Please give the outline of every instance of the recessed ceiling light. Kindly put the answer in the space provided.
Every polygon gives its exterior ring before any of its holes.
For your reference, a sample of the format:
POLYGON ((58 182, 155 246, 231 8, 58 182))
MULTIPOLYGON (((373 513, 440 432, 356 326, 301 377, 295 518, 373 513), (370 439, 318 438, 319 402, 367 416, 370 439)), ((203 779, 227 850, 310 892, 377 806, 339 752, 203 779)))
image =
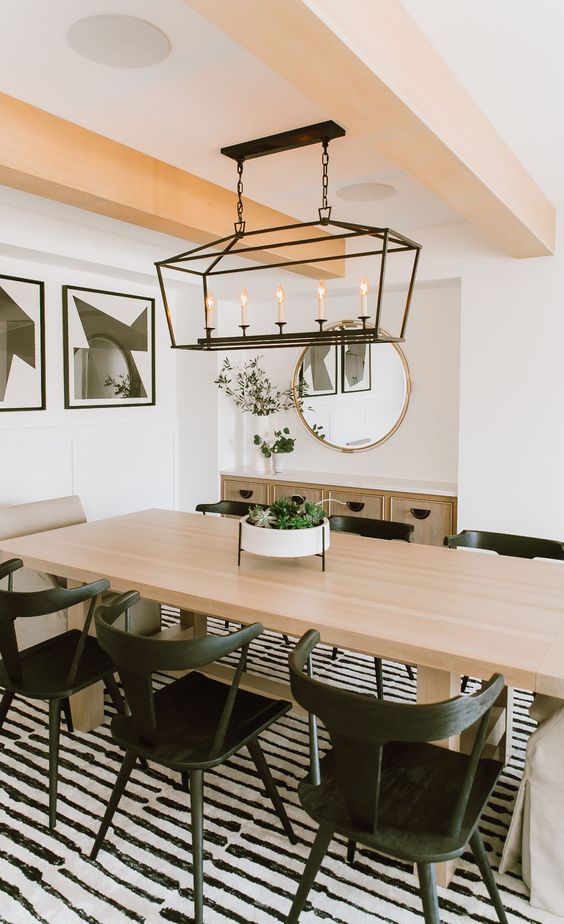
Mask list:
POLYGON ((170 52, 171 45, 167 36, 154 25, 136 17, 114 14, 89 16, 74 23, 68 30, 67 39, 72 49, 85 58, 98 63, 119 68, 140 68, 152 66, 164 60, 170 52))
POLYGON ((368 182, 344 186, 335 193, 341 199, 358 202, 363 201, 369 202, 376 201, 388 198, 395 194, 396 189, 389 185, 372 182, 368 182))

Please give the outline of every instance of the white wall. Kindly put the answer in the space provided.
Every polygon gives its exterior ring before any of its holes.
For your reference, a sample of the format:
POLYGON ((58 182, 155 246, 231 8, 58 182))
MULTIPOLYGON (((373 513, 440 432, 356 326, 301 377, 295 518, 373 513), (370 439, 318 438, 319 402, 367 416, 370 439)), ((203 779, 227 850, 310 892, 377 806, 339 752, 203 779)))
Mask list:
MULTIPOLYGON (((137 233, 137 229, 0 187, 0 222, 3 243, 0 247, 0 273, 45 281, 46 305, 46 368, 47 410, 0 413, 0 504, 17 503, 75 493, 81 495, 88 517, 97 518, 151 506, 175 507, 179 501, 177 446, 176 358, 170 347, 152 265, 163 245, 162 236, 137 233), (77 285, 147 296, 156 298, 156 407, 143 407, 64 410, 61 285, 77 285)), ((185 471, 189 455, 186 451, 183 466, 185 471)), ((167 244, 173 250, 178 242, 167 244)))

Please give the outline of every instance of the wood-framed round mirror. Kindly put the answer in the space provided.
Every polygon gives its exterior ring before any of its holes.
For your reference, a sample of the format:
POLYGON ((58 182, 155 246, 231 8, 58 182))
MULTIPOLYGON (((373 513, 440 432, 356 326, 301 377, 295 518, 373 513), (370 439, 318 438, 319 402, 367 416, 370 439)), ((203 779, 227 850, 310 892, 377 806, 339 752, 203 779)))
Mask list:
MULTIPOLYGON (((308 431, 325 446, 344 452, 366 451, 385 442, 396 432, 406 415, 411 391, 411 384, 407 359, 398 344, 354 344, 315 345, 306 347, 298 358, 292 378, 293 397, 299 418, 308 431)), ((344 327, 361 327, 360 322, 353 320, 343 320, 331 325, 325 329, 344 327)))

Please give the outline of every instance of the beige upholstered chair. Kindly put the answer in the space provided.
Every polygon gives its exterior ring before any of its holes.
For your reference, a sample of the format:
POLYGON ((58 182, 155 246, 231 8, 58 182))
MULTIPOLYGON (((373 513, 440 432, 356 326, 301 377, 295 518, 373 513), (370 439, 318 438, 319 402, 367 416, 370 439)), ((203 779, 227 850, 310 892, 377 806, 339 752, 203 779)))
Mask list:
POLYGON ((527 747, 525 770, 518 793, 499 871, 504 872, 515 867, 521 860, 523 880, 530 889, 530 901, 532 906, 561 915, 564 908, 564 879, 562 875, 562 853, 564 849, 564 838, 562 828, 562 816, 564 809, 564 782, 562 771, 564 760, 564 706, 561 700, 537 694, 530 710, 531 715, 540 725, 530 738, 527 747))
MULTIPOLYGON (((13 538, 56 529, 86 522, 86 517, 80 498, 75 495, 29 503, 0 507, 0 540, 13 538)), ((19 648, 23 649, 67 630, 67 612, 63 611, 35 620, 20 620, 17 626, 19 648)), ((23 568, 14 574, 14 590, 30 592, 43 590, 58 586, 60 582, 56 576, 23 568)), ((136 606, 135 627, 145 635, 160 630, 160 605, 149 600, 141 600, 136 606)), ((110 593, 104 596, 104 603, 110 603, 114 595, 110 593)))

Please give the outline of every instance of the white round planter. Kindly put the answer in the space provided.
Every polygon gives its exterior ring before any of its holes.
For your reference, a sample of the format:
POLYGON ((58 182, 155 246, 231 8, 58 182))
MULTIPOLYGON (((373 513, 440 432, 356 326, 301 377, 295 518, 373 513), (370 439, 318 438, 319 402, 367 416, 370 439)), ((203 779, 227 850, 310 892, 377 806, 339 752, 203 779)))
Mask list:
POLYGON ((241 522, 241 550, 261 556, 287 558, 302 557, 322 554, 323 550, 327 551, 330 545, 330 531, 328 518, 319 526, 303 529, 282 530, 255 526, 247 522, 247 517, 242 517, 241 522))

